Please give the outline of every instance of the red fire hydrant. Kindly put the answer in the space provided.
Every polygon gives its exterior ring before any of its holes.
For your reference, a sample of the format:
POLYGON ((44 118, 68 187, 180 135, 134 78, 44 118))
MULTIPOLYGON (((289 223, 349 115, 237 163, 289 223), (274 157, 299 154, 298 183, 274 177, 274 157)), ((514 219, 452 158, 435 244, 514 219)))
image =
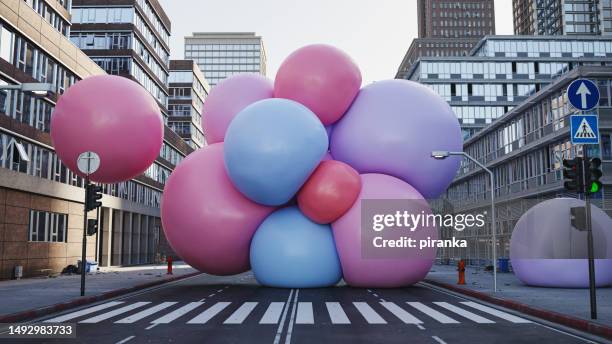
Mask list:
POLYGON ((172 256, 168 256, 167 261, 167 273, 168 275, 172 275, 172 267, 173 261, 172 256))
POLYGON ((458 274, 458 285, 465 285, 465 264, 464 260, 460 260, 458 263, 458 270, 457 268, 458 274))

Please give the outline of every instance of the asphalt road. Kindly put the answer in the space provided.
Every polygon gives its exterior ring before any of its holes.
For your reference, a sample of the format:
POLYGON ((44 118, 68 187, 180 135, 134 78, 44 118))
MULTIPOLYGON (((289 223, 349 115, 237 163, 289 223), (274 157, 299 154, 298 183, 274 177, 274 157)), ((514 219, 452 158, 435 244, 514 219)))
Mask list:
POLYGON ((396 289, 359 289, 343 286, 321 289, 279 289, 259 287, 250 273, 232 277, 217 277, 201 275, 116 299, 52 315, 35 321, 49 323, 77 323, 77 340, 60 340, 22 339, 9 341, 13 343, 257 343, 279 344, 284 343, 438 343, 539 343, 589 343, 588 339, 546 326, 506 310, 497 309, 419 284, 415 287, 396 289))

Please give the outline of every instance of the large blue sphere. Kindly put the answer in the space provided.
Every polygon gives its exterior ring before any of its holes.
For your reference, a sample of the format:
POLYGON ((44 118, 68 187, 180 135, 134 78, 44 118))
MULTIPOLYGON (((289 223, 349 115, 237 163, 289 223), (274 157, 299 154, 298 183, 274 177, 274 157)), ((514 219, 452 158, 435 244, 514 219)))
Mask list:
POLYGON ((301 213, 297 207, 288 207, 272 213, 258 228, 251 243, 250 260, 252 270, 258 282, 266 286, 288 288, 311 288, 332 286, 339 282, 342 277, 341 267, 330 226, 314 223, 301 213))
POLYGON ((317 166, 327 151, 328 141, 326 129, 314 113, 299 103, 284 99, 267 99, 255 103, 242 110, 232 121, 225 136, 224 156, 227 173, 234 184, 245 196, 258 203, 273 206, 285 204, 294 196, 317 166))

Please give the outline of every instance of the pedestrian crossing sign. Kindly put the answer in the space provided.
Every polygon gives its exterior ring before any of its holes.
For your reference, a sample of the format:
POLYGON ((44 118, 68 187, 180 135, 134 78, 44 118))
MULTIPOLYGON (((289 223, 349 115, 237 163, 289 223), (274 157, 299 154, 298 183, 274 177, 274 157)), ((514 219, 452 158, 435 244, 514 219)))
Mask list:
POLYGON ((571 140, 572 144, 599 144, 599 139, 598 116, 593 114, 588 115, 571 115, 571 140))

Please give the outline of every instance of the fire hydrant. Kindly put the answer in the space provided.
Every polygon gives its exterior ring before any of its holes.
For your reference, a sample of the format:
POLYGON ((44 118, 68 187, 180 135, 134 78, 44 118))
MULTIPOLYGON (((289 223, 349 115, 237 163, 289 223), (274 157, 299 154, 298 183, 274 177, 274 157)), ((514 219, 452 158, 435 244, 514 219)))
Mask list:
POLYGON ((167 261, 167 273, 168 275, 172 275, 172 267, 173 261, 172 256, 168 256, 167 261))
POLYGON ((458 270, 457 268, 458 274, 458 285, 465 285, 465 263, 463 259, 458 262, 458 270))

